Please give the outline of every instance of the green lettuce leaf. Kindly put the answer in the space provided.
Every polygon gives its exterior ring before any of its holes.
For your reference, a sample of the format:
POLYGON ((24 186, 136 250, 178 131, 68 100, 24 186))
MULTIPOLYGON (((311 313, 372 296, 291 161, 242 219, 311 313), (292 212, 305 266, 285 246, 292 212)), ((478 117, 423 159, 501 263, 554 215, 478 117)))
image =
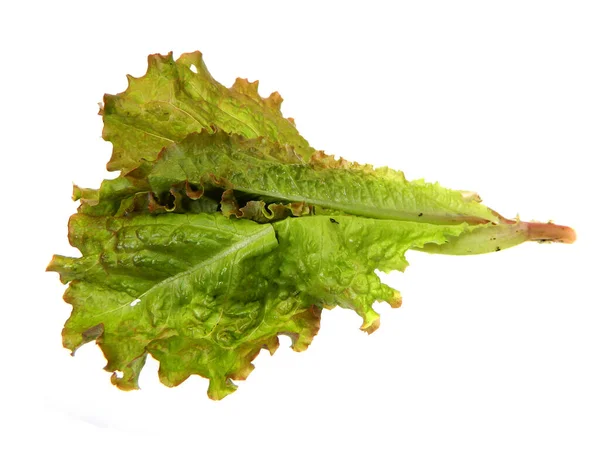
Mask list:
POLYGON ((86 342, 97 340, 108 361, 106 369, 113 372, 112 382, 124 389, 137 388, 137 379, 148 352, 160 362, 160 380, 170 386, 177 385, 194 373, 210 379, 209 396, 220 399, 234 389, 231 380, 244 379, 253 368, 251 361, 263 347, 274 351, 278 344, 277 335, 292 335, 294 350, 304 350, 318 330, 321 309, 338 306, 356 311, 363 319, 362 329, 371 333, 379 326, 379 317, 372 307, 374 301, 385 301, 394 306, 400 306, 400 293, 380 282, 374 270, 403 270, 408 266, 403 254, 410 248, 441 244, 465 231, 468 225, 435 225, 342 216, 333 219, 323 216, 291 218, 271 224, 259 224, 249 220, 232 220, 218 214, 179 214, 147 215, 125 218, 99 217, 77 214, 70 221, 71 242, 83 253, 81 258, 55 256, 48 269, 60 273, 62 283, 70 283, 64 299, 74 307, 63 333, 64 345, 73 351, 86 342))
POLYGON ((496 214, 476 201, 465 198, 461 192, 443 188, 439 185, 420 181, 408 182, 402 173, 386 168, 377 169, 343 161, 337 161, 317 152, 309 162, 283 162, 271 155, 284 152, 274 144, 260 140, 248 140, 238 136, 221 133, 211 134, 192 134, 180 143, 164 148, 148 175, 148 181, 153 192, 159 194, 167 191, 175 184, 191 183, 203 190, 222 187, 257 197, 290 202, 298 202, 367 217, 435 223, 481 223, 498 221, 496 214))
POLYGON ((282 98, 276 91, 267 98, 262 98, 258 93, 258 82, 251 83, 239 77, 230 89, 215 81, 206 68, 201 52, 185 53, 175 61, 171 52, 167 56, 157 54, 148 56, 148 69, 145 75, 139 78, 128 76, 129 85, 126 91, 117 95, 106 94, 100 113, 104 120, 103 138, 113 143, 113 154, 107 166, 108 170, 128 172, 138 167, 143 160, 154 160, 163 147, 180 141, 193 132, 217 128, 249 138, 264 137, 279 144, 293 146, 297 154, 307 159, 314 151, 297 131, 293 120, 284 118, 280 110, 282 98))
MULTIPOLYGON (((326 211, 336 211, 368 217, 429 223, 475 223, 500 222, 497 214, 479 202, 479 198, 419 180, 408 182, 402 172, 352 163, 316 152, 307 163, 289 149, 261 138, 251 139, 218 131, 213 133, 192 134, 179 143, 167 147, 160 152, 156 161, 145 165, 127 176, 103 182, 99 192, 91 191, 87 196, 77 195, 84 200, 82 212, 95 215, 117 214, 132 211, 132 197, 138 195, 164 199, 187 195, 195 199, 206 198, 203 193, 210 192, 227 205, 226 214, 235 213, 240 205, 234 204, 231 195, 223 200, 223 191, 235 191, 239 197, 247 200, 312 206, 326 211)), ((264 208, 265 217, 273 216, 273 211, 264 208)))

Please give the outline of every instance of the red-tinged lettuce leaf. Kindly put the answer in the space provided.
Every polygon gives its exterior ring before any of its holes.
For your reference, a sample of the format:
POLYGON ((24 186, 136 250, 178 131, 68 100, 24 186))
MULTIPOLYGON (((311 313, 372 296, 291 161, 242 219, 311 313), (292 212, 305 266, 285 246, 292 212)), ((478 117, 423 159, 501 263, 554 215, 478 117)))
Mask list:
POLYGON ((104 121, 103 138, 113 143, 113 154, 107 166, 108 170, 126 173, 138 167, 143 160, 154 160, 163 147, 182 140, 191 133, 217 128, 249 138, 263 137, 279 144, 293 147, 298 155, 307 159, 314 151, 297 131, 292 120, 283 117, 280 110, 282 99, 278 92, 274 92, 267 98, 262 98, 258 93, 258 83, 238 78, 230 89, 215 81, 206 68, 200 51, 181 55, 180 59, 174 60, 172 53, 165 55, 156 54, 148 56, 148 69, 145 75, 139 78, 128 76, 129 85, 126 91, 116 95, 105 95, 103 106, 100 111, 104 121))
POLYGON ((408 182, 401 173, 387 168, 374 169, 370 166, 336 160, 319 152, 315 153, 309 162, 291 161, 273 156, 279 153, 284 154, 287 150, 263 139, 249 140, 239 136, 218 132, 213 134, 204 133, 191 135, 178 144, 171 145, 163 150, 148 172, 147 178, 152 191, 156 194, 167 192, 175 184, 190 183, 207 190, 212 188, 231 189, 253 197, 287 203, 300 203, 367 217, 444 224, 468 222, 473 223, 499 222, 498 215, 472 197, 466 197, 463 192, 450 190, 433 183, 426 183, 420 180, 408 182))
MULTIPOLYGON (((256 212, 256 204, 252 204, 239 214, 248 201, 260 201, 264 203, 289 205, 294 216, 316 211, 340 212, 374 218, 444 224, 500 222, 500 217, 480 202, 477 197, 420 180, 407 181, 402 172, 352 163, 316 151, 307 163, 291 150, 262 138, 250 139, 220 131, 191 134, 181 142, 164 148, 153 163, 147 162, 127 176, 103 182, 99 191, 88 190, 88 197, 78 196, 82 202, 80 212, 92 215, 118 215, 135 210, 138 205, 132 198, 151 194, 164 203, 174 203, 178 191, 193 199, 212 198, 204 194, 212 192, 225 208, 225 215, 236 214, 239 218, 246 210, 249 218, 264 220, 256 212), (223 191, 231 192, 223 198, 223 191)), ((267 206, 267 216, 281 218, 282 211, 276 211, 276 206, 267 206)))
POLYGON ((380 282, 375 270, 405 270, 407 249, 449 254, 473 254, 497 251, 528 241, 573 242, 576 237, 572 229, 548 223, 532 223, 508 220, 482 204, 476 193, 452 190, 420 180, 407 182, 402 172, 353 163, 314 151, 296 130, 292 120, 281 116, 279 93, 261 99, 255 84, 239 78, 229 90, 215 81, 207 71, 199 51, 173 60, 172 56, 150 55, 147 74, 140 78, 129 77, 129 88, 119 95, 106 95, 100 112, 104 121, 103 137, 114 144, 109 169, 123 171, 117 179, 105 181, 98 190, 74 187, 73 198, 81 203, 69 224, 69 240, 83 255, 79 258, 54 256, 47 270, 58 272, 63 283, 70 283, 63 298, 74 307, 63 331, 63 344, 73 352, 84 343, 96 341, 105 355, 112 382, 123 390, 135 389, 148 353, 160 362, 159 376, 164 385, 175 386, 194 374, 209 378, 209 397, 220 400, 236 388, 232 381, 245 379, 253 369, 252 361, 262 348, 275 352, 281 335, 291 336, 293 350, 305 350, 319 330, 321 310, 338 306, 353 310, 363 319, 361 329, 371 334, 380 324, 372 305, 382 300, 397 308, 401 303, 400 293, 380 282))
POLYGON ((400 293, 380 282, 374 270, 404 270, 407 264, 403 254, 410 248, 418 248, 428 244, 443 244, 451 237, 464 233, 468 225, 436 225, 342 216, 335 219, 323 216, 296 217, 271 224, 260 224, 244 219, 230 219, 217 214, 183 214, 141 215, 120 218, 74 215, 70 222, 70 240, 83 253, 81 258, 55 256, 48 269, 59 273, 63 282, 69 284, 64 299, 74 307, 63 333, 64 346, 74 351, 87 342, 96 340, 108 360, 106 370, 113 372, 112 382, 123 389, 134 389, 148 352, 160 362, 160 380, 170 386, 177 385, 194 373, 210 379, 209 396, 220 399, 235 388, 231 380, 244 379, 253 368, 251 361, 263 347, 274 351, 280 334, 292 336, 294 350, 304 350, 318 330, 321 309, 339 306, 356 311, 363 319, 362 329, 370 333, 379 326, 379 317, 372 307, 374 301, 385 301, 394 306, 400 306, 400 293))
POLYGON ((82 258, 55 257, 48 269, 60 272, 62 282, 71 282, 64 299, 74 307, 63 333, 64 346, 74 351, 85 342, 96 339, 108 361, 106 369, 115 372, 111 380, 122 389, 134 389, 146 355, 150 353, 161 362, 160 379, 169 386, 178 385, 193 373, 211 379, 209 396, 220 399, 234 388, 229 379, 244 379, 252 369, 251 361, 262 348, 277 349, 277 334, 293 335, 295 350, 304 350, 317 331, 320 312, 305 295, 287 295, 275 286, 271 289, 259 263, 277 244, 273 228, 248 221, 231 221, 220 215, 187 215, 170 214, 119 219, 78 215, 70 220, 71 243, 82 251, 82 258))

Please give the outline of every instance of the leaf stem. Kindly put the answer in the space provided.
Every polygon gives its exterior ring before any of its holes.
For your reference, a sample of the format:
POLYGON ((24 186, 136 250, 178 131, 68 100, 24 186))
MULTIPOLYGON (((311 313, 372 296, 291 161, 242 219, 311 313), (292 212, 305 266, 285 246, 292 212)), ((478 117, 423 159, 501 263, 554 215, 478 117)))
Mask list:
POLYGON ((534 241, 547 242, 574 243, 576 239, 576 233, 572 228, 565 226, 555 224, 550 222, 546 223, 526 222, 529 240, 534 241))
POLYGON ((551 223, 527 222, 511 220, 499 216, 502 221, 498 224, 490 224, 475 226, 456 237, 450 237, 446 243, 440 245, 436 244, 427 244, 419 250, 431 253, 455 255, 469 255, 495 252, 509 248, 527 241, 573 243, 576 239, 575 231, 569 227, 551 223))

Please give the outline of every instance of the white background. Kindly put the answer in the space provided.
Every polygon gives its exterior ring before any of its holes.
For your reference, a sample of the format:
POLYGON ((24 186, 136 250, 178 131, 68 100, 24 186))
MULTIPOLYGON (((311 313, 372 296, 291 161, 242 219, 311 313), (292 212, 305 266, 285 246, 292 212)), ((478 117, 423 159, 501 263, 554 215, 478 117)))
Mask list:
POLYGON ((600 103, 600 17, 597 1, 443 1, 337 3, 189 1, 137 2, 5 2, 0 10, 1 146, 2 307, 0 311, 1 447, 20 449, 34 444, 62 448, 224 448, 583 449, 600 449, 600 296, 598 292, 598 166, 600 103), (158 384, 155 361, 149 361, 141 377, 142 391, 124 393, 111 386, 99 348, 89 343, 73 359, 61 346, 60 332, 71 308, 60 300, 64 287, 44 269, 53 253, 76 255, 66 241, 66 222, 77 206, 70 200, 72 182, 95 188, 109 174, 103 170, 112 148, 100 138, 102 124, 97 105, 105 92, 118 93, 126 88, 126 74, 143 75, 148 54, 173 50, 175 54, 200 49, 213 76, 228 87, 237 76, 260 80, 261 96, 277 90, 284 96, 283 110, 314 147, 345 158, 403 169, 409 178, 425 178, 452 188, 476 190, 488 205, 509 217, 554 221, 576 228, 579 241, 572 246, 527 244, 495 254, 472 257, 449 257, 410 253, 408 271, 386 278, 403 293, 404 305, 397 311, 381 305, 381 328, 371 336, 359 332, 360 318, 347 310, 324 312, 321 331, 305 354, 291 352, 287 338, 273 358, 261 352, 252 375, 235 393, 219 403, 206 398, 207 381, 196 377, 171 390, 158 384))

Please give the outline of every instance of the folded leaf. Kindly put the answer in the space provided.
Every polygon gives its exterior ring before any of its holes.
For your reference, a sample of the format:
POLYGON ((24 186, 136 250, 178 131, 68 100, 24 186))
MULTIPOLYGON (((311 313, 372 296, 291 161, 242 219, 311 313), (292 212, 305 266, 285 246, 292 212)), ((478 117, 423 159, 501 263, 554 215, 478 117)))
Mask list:
POLYGON ((308 162, 303 161, 288 149, 261 138, 251 140, 219 131, 212 134, 208 133, 192 134, 181 142, 165 148, 154 163, 147 163, 132 174, 103 182, 99 193, 93 192, 92 202, 83 197, 83 213, 96 215, 117 214, 123 211, 132 211, 132 196, 151 193, 158 198, 163 198, 186 186, 188 195, 192 185, 196 190, 190 195, 200 198, 208 191, 218 191, 218 196, 227 208, 226 214, 234 213, 241 205, 233 204, 233 191, 245 195, 247 199, 279 203, 292 203, 316 207, 326 211, 333 210, 367 217, 443 224, 500 222, 498 215, 471 196, 420 180, 408 182, 402 173, 386 168, 374 169, 370 166, 336 160, 316 152, 308 162), (220 192, 232 191, 225 203, 220 192))
POLYGON ((205 190, 212 188, 231 189, 258 197, 288 202, 299 202, 367 217, 435 223, 476 223, 495 222, 499 220, 496 214, 475 200, 465 198, 462 192, 445 189, 438 185, 419 181, 408 182, 401 173, 386 168, 380 169, 354 164, 323 164, 323 160, 317 157, 308 162, 284 162, 271 156, 279 151, 277 145, 261 140, 248 140, 235 135, 202 133, 191 135, 180 143, 168 147, 163 150, 149 172, 148 179, 152 191, 157 194, 167 192, 173 185, 187 182, 201 186, 205 190))

